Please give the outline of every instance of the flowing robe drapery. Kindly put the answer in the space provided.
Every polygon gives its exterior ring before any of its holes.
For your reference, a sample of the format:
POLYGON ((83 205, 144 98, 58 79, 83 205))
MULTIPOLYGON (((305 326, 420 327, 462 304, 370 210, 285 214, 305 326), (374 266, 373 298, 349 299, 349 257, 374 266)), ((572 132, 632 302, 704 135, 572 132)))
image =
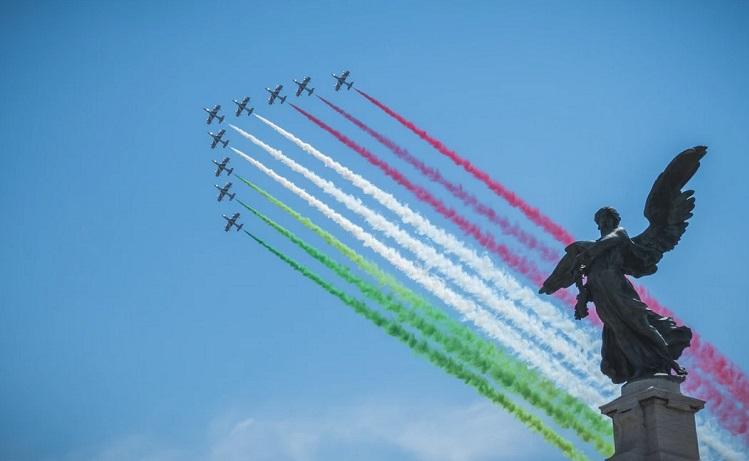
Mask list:
POLYGON ((589 252, 592 257, 586 272, 588 293, 603 324, 603 335, 601 371, 615 383, 620 383, 653 373, 670 373, 685 347, 689 346, 692 334, 690 329, 684 326, 678 327, 671 317, 664 317, 652 311, 643 303, 626 275, 639 275, 649 272, 648 267, 652 264, 647 249, 640 247, 630 239, 623 228, 618 228, 611 234, 590 245, 589 252))

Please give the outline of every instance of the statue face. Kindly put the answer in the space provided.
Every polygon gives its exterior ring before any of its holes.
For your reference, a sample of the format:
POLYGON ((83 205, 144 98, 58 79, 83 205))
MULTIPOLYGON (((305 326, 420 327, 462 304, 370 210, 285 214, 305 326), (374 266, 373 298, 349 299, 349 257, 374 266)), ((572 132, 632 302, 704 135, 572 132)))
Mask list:
POLYGON ((599 230, 600 230, 603 236, 613 231, 616 227, 616 219, 612 216, 608 214, 602 214, 596 222, 599 230))
POLYGON ((616 229, 619 224, 619 215, 617 211, 610 207, 604 207, 595 212, 594 219, 601 233, 601 237, 607 235, 616 229))

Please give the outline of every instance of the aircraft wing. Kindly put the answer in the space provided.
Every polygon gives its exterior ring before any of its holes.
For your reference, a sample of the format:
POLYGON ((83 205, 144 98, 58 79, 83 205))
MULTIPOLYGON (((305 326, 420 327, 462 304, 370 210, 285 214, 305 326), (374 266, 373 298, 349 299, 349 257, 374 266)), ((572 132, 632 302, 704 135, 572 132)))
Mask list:
POLYGON ((214 138, 211 145, 211 148, 215 148, 218 142, 218 139, 216 138, 214 138))
POLYGON ((217 168, 215 175, 216 177, 220 176, 221 172, 222 172, 223 168, 219 167, 220 168, 217 168))
POLYGON ((298 88, 295 94, 296 94, 297 98, 301 94, 304 88, 305 87, 301 84, 299 84, 298 88))
POLYGON ((277 94, 283 89, 283 85, 280 84, 275 88, 274 92, 277 94))
POLYGON ((343 72, 340 77, 343 80, 345 80, 348 76, 351 73, 347 70, 343 72))
POLYGON ((232 224, 229 220, 229 223, 228 221, 225 227, 225 231, 228 232, 230 229, 232 225, 232 224))
POLYGON ((342 79, 338 79, 336 83, 335 90, 337 91, 339 90, 341 86, 343 81, 342 79))

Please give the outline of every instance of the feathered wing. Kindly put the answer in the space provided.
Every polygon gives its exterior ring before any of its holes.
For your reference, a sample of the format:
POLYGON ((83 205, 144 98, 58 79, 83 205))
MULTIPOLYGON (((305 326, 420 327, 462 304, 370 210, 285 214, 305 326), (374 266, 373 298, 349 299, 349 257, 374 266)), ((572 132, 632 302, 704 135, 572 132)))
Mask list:
POLYGON ((700 161, 707 151, 706 146, 697 146, 686 150, 677 155, 657 178, 649 194, 645 205, 644 214, 650 224, 646 230, 632 239, 636 246, 638 254, 639 264, 633 264, 632 275, 638 276, 652 273, 657 270, 657 265, 664 253, 671 250, 676 246, 688 225, 687 220, 692 217, 695 201, 693 190, 681 190, 692 177, 700 166, 700 161))

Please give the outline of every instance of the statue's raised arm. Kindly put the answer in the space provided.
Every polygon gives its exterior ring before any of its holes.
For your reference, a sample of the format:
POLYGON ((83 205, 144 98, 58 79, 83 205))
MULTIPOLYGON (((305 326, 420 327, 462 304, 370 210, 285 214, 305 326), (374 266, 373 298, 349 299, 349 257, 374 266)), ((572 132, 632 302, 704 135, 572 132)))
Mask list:
POLYGON ((698 146, 679 153, 657 178, 647 198, 644 213, 649 222, 648 229, 630 240, 625 228, 619 226, 621 221, 620 214, 612 207, 603 207, 596 212, 594 218, 600 232, 600 238, 594 241, 577 241, 565 248, 565 255, 540 289, 540 293, 550 294, 575 283, 579 291, 575 308, 575 318, 579 319, 587 315, 587 302, 592 301, 604 325, 601 370, 617 384, 654 373, 669 373, 673 370, 679 375, 686 375, 686 371, 676 362, 685 347, 690 346, 691 330, 653 312, 642 302, 626 275, 638 277, 654 273, 664 253, 673 249, 685 231, 694 208, 694 190, 681 190, 696 172, 706 151, 705 146, 698 146))

